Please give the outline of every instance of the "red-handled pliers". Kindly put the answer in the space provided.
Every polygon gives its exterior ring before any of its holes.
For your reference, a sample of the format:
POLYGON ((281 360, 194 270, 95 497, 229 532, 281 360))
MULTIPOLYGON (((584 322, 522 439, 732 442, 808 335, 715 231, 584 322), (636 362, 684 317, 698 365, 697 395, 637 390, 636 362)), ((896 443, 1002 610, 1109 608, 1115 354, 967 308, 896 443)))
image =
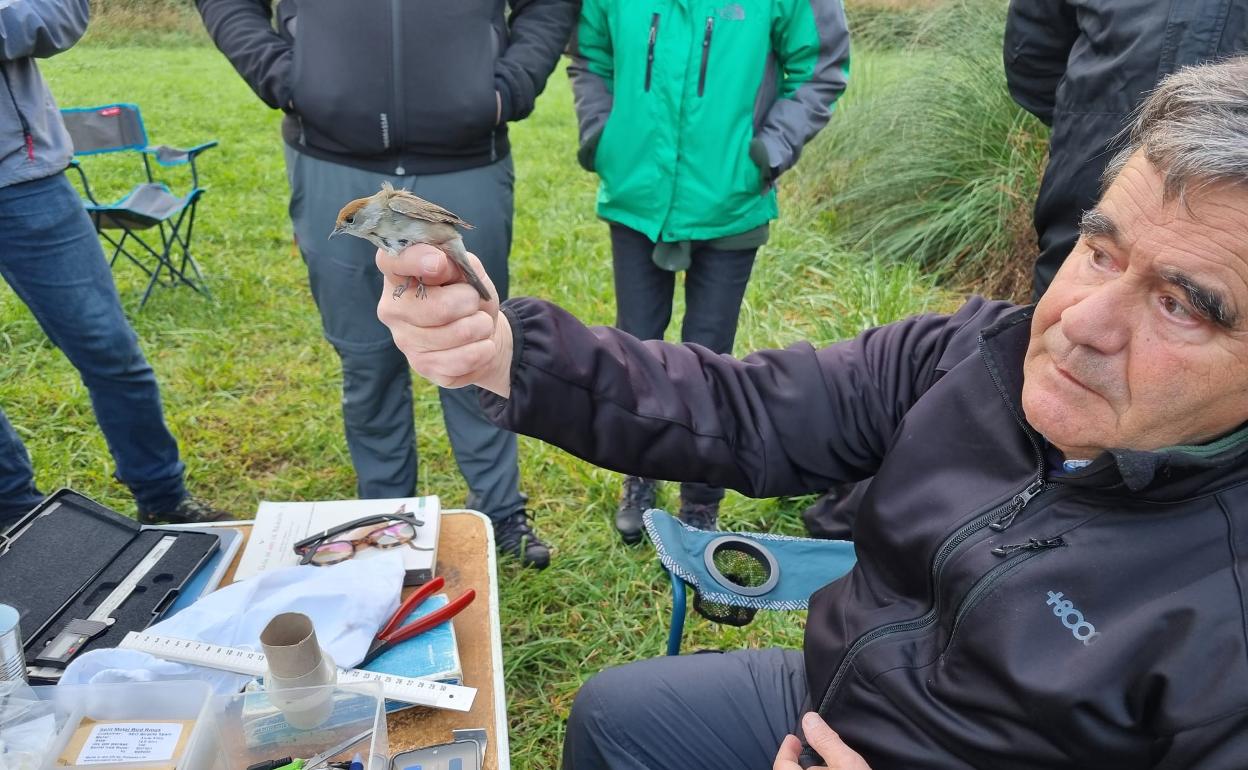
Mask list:
POLYGON ((402 627, 398 626, 412 611, 428 598, 443 588, 446 581, 439 575, 416 590, 403 602, 376 636, 360 666, 364 666, 394 645, 418 635, 454 617, 475 600, 475 590, 470 589, 444 606, 402 627))

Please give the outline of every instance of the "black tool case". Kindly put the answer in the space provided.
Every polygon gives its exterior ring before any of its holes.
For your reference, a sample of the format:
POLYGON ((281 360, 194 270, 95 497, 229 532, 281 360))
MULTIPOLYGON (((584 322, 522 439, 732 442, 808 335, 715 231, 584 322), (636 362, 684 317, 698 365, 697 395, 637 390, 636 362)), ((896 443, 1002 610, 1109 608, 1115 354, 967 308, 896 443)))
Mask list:
POLYGON ((93 649, 116 647, 128 632, 144 629, 160 618, 187 582, 218 548, 218 535, 205 532, 146 527, 70 489, 60 489, 16 523, 0 541, 0 602, 15 607, 20 615, 20 626, 28 666, 33 666, 43 649, 74 619, 86 619, 142 561, 165 536, 176 538, 111 616, 114 621, 107 629, 85 644, 77 654, 93 649))

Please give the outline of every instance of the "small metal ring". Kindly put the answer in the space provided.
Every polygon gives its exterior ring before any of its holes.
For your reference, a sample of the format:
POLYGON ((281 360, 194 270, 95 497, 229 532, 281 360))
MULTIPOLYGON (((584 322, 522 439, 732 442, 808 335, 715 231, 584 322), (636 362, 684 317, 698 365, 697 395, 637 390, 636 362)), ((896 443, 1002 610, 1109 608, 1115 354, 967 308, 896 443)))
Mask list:
POLYGON ((710 542, 704 549, 704 564, 710 575, 716 582, 733 592, 741 595, 754 597, 764 595, 772 590, 778 582, 780 570, 776 560, 769 550, 756 541, 733 535, 723 535, 710 542), (731 580, 720 571, 714 561, 714 556, 720 549, 725 547, 757 558, 765 564, 768 577, 761 585, 754 587, 744 586, 731 580))

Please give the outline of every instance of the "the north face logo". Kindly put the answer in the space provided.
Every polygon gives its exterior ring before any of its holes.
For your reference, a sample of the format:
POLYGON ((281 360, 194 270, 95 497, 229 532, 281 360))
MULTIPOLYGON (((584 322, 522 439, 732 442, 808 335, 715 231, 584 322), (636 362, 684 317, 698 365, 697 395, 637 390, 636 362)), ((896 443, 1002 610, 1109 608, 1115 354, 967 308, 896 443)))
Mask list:
POLYGON ((734 21, 741 21, 745 19, 745 9, 739 4, 734 3, 723 7, 717 10, 717 15, 721 20, 734 21))
POLYGON ((1064 626, 1071 630, 1072 635, 1086 646, 1090 645, 1100 638, 1100 634, 1092 624, 1086 621, 1081 611, 1075 608, 1072 601, 1065 599, 1063 593, 1048 591, 1046 605, 1053 607, 1053 614, 1061 619, 1064 626))

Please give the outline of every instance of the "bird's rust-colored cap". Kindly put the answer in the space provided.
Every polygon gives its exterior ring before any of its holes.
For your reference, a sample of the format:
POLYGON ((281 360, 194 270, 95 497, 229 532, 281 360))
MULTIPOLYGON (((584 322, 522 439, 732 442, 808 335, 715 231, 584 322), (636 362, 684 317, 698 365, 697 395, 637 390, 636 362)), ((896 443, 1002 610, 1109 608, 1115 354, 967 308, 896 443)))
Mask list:
POLYGON ((347 220, 352 217, 371 200, 371 197, 354 199, 343 206, 338 215, 336 222, 336 229, 341 229, 347 224, 347 220))

